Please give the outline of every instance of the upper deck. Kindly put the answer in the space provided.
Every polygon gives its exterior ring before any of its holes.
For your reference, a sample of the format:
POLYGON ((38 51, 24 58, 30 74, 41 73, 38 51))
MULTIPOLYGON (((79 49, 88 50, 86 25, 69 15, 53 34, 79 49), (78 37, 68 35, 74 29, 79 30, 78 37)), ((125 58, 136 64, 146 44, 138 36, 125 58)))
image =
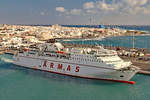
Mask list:
POLYGON ((84 64, 90 64, 100 66, 98 65, 108 66, 115 69, 118 69, 130 66, 131 64, 131 62, 126 62, 124 61, 118 56, 116 51, 112 50, 105 49, 101 46, 95 46, 94 48, 86 47, 88 48, 82 47, 78 47, 76 46, 71 48, 63 45, 59 43, 47 43, 43 44, 40 44, 37 46, 33 48, 28 48, 31 49, 23 52, 19 52, 23 54, 23 55, 38 56, 49 57, 54 58, 58 60, 63 60, 71 62, 79 63, 84 64))

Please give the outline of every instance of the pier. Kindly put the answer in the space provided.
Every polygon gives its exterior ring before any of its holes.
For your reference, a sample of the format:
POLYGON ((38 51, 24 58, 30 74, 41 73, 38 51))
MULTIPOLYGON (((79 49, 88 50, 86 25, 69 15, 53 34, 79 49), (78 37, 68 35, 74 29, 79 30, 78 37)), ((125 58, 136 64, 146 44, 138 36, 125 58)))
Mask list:
POLYGON ((8 54, 13 55, 19 50, 5 50, 5 54, 8 54))
POLYGON ((141 70, 137 73, 139 74, 148 75, 150 75, 150 71, 148 71, 141 70))

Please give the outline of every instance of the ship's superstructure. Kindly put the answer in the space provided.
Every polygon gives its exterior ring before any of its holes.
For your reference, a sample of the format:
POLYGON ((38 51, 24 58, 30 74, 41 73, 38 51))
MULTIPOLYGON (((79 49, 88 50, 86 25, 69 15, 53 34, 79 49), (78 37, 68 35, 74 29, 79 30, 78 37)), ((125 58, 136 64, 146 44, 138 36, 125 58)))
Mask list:
POLYGON ((94 48, 74 47, 64 47, 61 43, 55 42, 57 43, 46 43, 38 45, 36 48, 30 48, 15 54, 14 57, 14 64, 30 68, 37 69, 50 72, 67 75, 80 77, 85 78, 96 79, 109 80, 122 82, 127 81, 129 81, 139 70, 137 67, 133 66, 131 62, 126 62, 123 60, 118 56, 116 51, 112 50, 105 49, 101 46, 97 46, 94 48))

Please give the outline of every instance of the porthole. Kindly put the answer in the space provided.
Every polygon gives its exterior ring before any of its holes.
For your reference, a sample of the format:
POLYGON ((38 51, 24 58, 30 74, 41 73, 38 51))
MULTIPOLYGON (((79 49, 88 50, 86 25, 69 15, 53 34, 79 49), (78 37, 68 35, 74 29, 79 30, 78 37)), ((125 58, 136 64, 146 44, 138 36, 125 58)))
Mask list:
POLYGON ((120 77, 125 77, 122 75, 120 75, 120 77))

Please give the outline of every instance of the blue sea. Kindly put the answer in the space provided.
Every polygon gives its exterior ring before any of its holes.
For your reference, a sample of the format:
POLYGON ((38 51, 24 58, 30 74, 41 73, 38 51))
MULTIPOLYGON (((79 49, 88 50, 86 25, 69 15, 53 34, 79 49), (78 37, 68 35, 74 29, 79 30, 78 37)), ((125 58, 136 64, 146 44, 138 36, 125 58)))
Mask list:
POLYGON ((63 25, 61 26, 70 27, 84 27, 97 28, 117 28, 131 30, 138 30, 143 31, 150 32, 150 25, 63 25))
MULTIPOLYGON (((20 67, 13 64, 12 63, 12 55, 11 55, 3 54, 5 55, 0 55, 0 100, 149 100, 150 98, 150 76, 143 75, 137 74, 131 79, 137 83, 134 85, 119 83, 103 81, 94 80, 77 78, 50 73, 38 71, 33 70, 20 67)), ((86 41, 78 40, 66 41, 69 42, 85 44, 95 44, 113 46, 117 46, 132 47, 132 41, 133 41, 132 37, 128 36, 124 37, 115 37, 107 38, 103 40, 95 40, 91 41, 87 40, 86 41)), ((150 36, 135 36, 135 47, 140 48, 150 48, 150 43, 149 45, 150 37, 150 36)))
MULTIPOLYGON (((150 25, 62 25, 60 26, 69 27, 82 27, 95 28, 118 28, 123 29, 134 30, 138 30, 143 31, 150 32, 150 25)), ((33 26, 53 26, 51 24, 47 25, 44 25, 40 24, 42 25, 36 24, 38 25, 30 25, 33 26)))
POLYGON ((126 84, 122 83, 118 83, 103 81, 94 80, 77 78, 49 73, 39 71, 35 71, 30 69, 26 69, 12 64, 12 56, 10 55, 4 54, 6 55, 0 55, 0 60, 1 58, 0 65, 0 100, 149 100, 150 98, 150 76, 139 75, 139 74, 135 75, 132 80, 136 82, 136 84, 134 85, 126 84))
POLYGON ((81 44, 96 45, 107 46, 122 47, 133 47, 133 40, 134 42, 134 47, 137 48, 150 48, 150 35, 147 35, 143 36, 134 36, 134 40, 132 36, 125 36, 111 37, 103 39, 97 40, 89 40, 75 39, 67 40, 69 39, 65 40, 59 40, 62 42, 66 43, 81 44))

